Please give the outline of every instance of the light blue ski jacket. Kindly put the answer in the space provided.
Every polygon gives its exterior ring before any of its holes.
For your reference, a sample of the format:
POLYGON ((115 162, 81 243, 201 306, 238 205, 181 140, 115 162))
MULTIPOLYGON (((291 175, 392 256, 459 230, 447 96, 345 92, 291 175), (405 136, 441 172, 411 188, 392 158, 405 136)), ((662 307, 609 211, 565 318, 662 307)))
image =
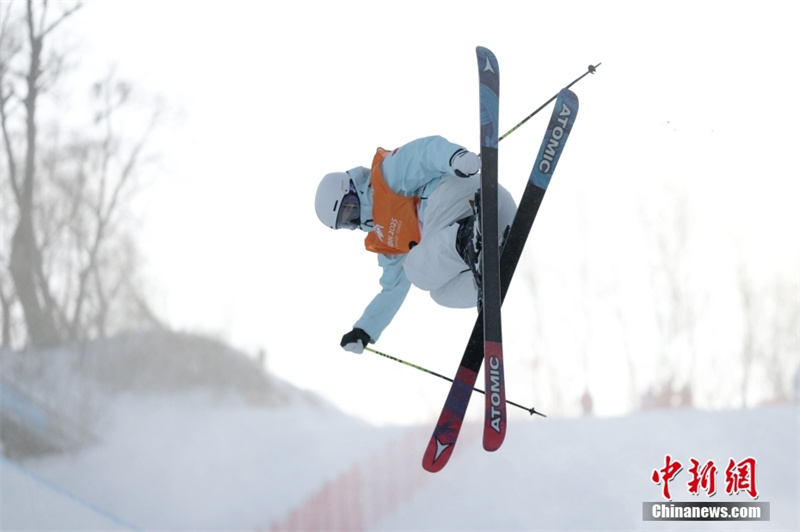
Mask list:
MULTIPOLYGON (((419 219, 423 220, 428 198, 439 185, 442 177, 455 174, 451 164, 453 156, 464 148, 439 136, 431 136, 412 141, 397 149, 384 159, 381 168, 385 182, 394 191, 402 195, 422 198, 419 209, 419 219)), ((380 280, 381 291, 374 297, 353 327, 366 331, 373 343, 377 340, 399 310, 410 288, 411 284, 404 272, 403 265, 406 255, 394 255, 378 254, 378 263, 382 269, 380 280)), ((347 172, 355 184, 361 204, 361 230, 372 231, 373 191, 370 185, 370 169, 363 167, 357 167, 347 172)))

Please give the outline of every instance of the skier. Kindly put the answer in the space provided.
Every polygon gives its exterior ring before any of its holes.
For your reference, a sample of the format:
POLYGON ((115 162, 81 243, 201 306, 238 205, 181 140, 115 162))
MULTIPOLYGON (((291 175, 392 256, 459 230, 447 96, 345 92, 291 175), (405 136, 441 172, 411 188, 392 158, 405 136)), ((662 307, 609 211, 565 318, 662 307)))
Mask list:
MULTIPOLYGON (((317 216, 324 225, 333 229, 359 229, 368 232, 365 242, 367 250, 378 253, 378 262, 383 271, 380 278, 381 292, 376 295, 348 333, 343 336, 340 344, 346 351, 361 353, 366 345, 376 341, 400 308, 412 284, 425 291, 440 305, 452 308, 474 308, 478 301, 480 237, 474 207, 480 184, 480 159, 476 154, 439 136, 431 136, 412 141, 393 151, 378 149, 370 168, 361 167, 325 175, 318 186, 315 202, 317 216)), ((498 187, 499 232, 501 237, 514 218, 516 205, 511 195, 502 187, 498 187)))

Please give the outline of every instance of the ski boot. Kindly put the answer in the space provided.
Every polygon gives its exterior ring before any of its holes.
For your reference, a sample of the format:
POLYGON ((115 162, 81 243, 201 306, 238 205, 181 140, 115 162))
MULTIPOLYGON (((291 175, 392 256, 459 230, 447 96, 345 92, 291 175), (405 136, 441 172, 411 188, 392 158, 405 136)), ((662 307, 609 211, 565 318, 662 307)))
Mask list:
POLYGON ((480 255, 482 244, 481 231, 481 227, 479 215, 479 208, 480 190, 477 191, 474 200, 470 201, 473 210, 473 214, 457 221, 459 225, 456 240, 456 249, 459 255, 469 267, 473 274, 478 291, 478 299, 477 303, 479 311, 482 309, 482 281, 480 269, 481 264, 480 259, 480 255))

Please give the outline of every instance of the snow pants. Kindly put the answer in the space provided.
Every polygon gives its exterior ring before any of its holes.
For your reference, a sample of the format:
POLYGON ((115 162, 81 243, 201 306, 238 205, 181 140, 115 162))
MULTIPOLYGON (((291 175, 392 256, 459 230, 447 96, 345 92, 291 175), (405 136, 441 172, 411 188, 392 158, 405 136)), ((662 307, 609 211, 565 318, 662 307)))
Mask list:
MULTIPOLYGON (((470 204, 480 186, 480 175, 467 178, 445 177, 429 198, 421 220, 422 228, 420 243, 411 250, 404 261, 404 269, 407 277, 413 285, 430 293, 432 299, 442 306, 453 308, 471 308, 477 305, 478 290, 473 274, 456 250, 456 242, 459 220, 474 213, 470 204)), ((516 213, 516 204, 509 191, 498 185, 499 238, 512 222, 516 213)))

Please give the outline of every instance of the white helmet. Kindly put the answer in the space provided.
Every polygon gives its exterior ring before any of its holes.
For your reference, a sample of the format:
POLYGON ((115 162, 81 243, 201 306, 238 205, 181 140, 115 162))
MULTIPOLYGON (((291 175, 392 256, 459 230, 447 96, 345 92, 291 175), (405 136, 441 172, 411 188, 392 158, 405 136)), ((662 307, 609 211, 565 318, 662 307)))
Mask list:
POLYGON ((360 226, 360 204, 357 193, 349 175, 344 172, 326 174, 321 181, 316 192, 315 205, 316 214, 323 224, 334 229, 344 228, 355 229, 360 226))

